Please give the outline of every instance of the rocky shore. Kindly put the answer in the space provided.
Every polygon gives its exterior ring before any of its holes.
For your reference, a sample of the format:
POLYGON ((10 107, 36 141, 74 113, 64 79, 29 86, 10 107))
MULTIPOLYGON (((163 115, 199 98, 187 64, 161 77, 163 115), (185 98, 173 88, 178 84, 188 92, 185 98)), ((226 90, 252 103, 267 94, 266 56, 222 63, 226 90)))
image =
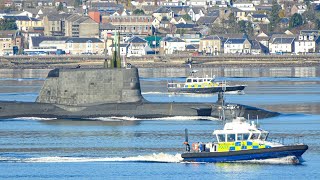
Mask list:
MULTIPOLYGON (((167 56, 149 55, 150 56, 125 58, 125 63, 129 63, 137 67, 151 68, 184 67, 191 63, 195 67, 311 67, 320 65, 320 56, 316 55, 232 55, 210 56, 196 56, 196 57, 184 55, 167 56)), ((0 57, 0 68, 6 68, 38 69, 69 68, 76 67, 80 64, 81 67, 93 68, 102 67, 105 60, 110 60, 112 57, 108 57, 96 55, 89 55, 74 56, 64 55, 62 56, 6 56, 0 57)))

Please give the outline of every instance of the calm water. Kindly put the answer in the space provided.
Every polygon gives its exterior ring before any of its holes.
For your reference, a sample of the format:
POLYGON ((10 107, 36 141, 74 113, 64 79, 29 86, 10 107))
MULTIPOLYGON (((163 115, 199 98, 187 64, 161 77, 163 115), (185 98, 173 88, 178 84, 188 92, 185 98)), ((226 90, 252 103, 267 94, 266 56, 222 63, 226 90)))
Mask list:
MULTIPOLYGON (((230 102, 235 102, 283 112, 281 116, 273 118, 259 120, 261 127, 271 132, 270 138, 284 138, 286 142, 291 143, 294 137, 300 137, 300 141, 309 145, 309 149, 303 156, 304 162, 300 164, 292 164, 291 157, 264 161, 257 161, 230 163, 182 163, 180 155, 183 150, 184 128, 189 128, 189 141, 209 141, 213 130, 224 126, 221 122, 212 118, 205 120, 200 120, 194 117, 180 117, 143 120, 132 117, 114 117, 110 118, 102 117, 90 121, 54 119, 28 118, 4 119, 0 120, 0 179, 133 179, 151 178, 158 179, 216 179, 220 178, 231 179, 255 179, 259 178, 270 179, 319 179, 320 173, 320 76, 317 68, 298 70, 292 68, 285 70, 281 68, 277 70, 268 70, 243 69, 239 75, 239 70, 223 70, 225 77, 217 79, 249 84, 244 94, 229 93, 226 98, 230 102)), ((8 71, 0 70, 0 100, 34 101, 43 83, 47 70, 32 70, 8 71)), ((143 69, 141 83, 144 97, 149 100, 156 101, 180 101, 213 102, 217 99, 216 95, 207 95, 197 96, 168 94, 165 90, 166 82, 171 80, 182 81, 186 70, 157 70, 151 74, 151 69, 143 69)), ((213 70, 218 76, 221 70, 213 70)), ((206 74, 212 71, 205 69, 206 74)))

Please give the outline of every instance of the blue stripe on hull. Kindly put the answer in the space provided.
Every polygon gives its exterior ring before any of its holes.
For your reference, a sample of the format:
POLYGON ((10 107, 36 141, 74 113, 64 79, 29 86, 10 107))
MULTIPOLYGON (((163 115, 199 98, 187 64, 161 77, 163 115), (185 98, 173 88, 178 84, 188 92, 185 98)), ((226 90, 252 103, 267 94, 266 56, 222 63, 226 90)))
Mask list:
POLYGON ((279 158, 289 156, 295 156, 299 158, 305 151, 306 150, 298 150, 294 151, 288 151, 272 152, 268 152, 257 154, 236 155, 232 156, 212 157, 200 157, 188 158, 184 158, 184 161, 195 162, 226 162, 230 161, 249 160, 258 160, 274 158, 279 158))

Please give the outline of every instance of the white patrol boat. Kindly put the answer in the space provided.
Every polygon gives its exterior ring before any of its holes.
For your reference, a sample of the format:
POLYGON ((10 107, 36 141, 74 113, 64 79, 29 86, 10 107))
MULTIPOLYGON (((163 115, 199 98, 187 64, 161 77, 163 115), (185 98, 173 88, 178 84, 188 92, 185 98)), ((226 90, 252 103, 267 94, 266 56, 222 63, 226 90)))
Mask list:
POLYGON ((207 76, 203 77, 198 77, 194 76, 195 71, 191 71, 191 76, 187 77, 185 82, 183 83, 178 83, 168 82, 167 86, 168 92, 183 93, 214 93, 221 92, 226 91, 224 92, 233 91, 242 91, 247 86, 245 85, 230 85, 229 83, 225 82, 216 82, 215 80, 215 76, 211 77, 207 76))
POLYGON ((245 118, 240 118, 238 117, 230 122, 226 123, 223 130, 215 130, 213 133, 213 142, 203 143, 196 142, 192 144, 192 150, 190 150, 190 146, 188 142, 188 134, 186 129, 185 133, 186 139, 184 143, 186 146, 186 152, 181 155, 184 161, 191 162, 223 162, 245 160, 279 158, 289 156, 293 156, 300 158, 303 153, 308 149, 308 146, 303 144, 285 145, 275 142, 271 142, 267 140, 269 134, 268 132, 257 127, 253 120, 250 124, 245 118))

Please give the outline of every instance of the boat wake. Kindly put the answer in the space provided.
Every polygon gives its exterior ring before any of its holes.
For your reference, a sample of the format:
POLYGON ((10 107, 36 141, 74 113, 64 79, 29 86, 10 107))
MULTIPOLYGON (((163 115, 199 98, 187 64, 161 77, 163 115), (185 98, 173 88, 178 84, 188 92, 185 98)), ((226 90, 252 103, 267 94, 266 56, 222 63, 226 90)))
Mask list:
POLYGON ((68 163, 75 162, 73 163, 84 162, 143 162, 174 163, 178 163, 182 161, 181 154, 172 155, 170 154, 161 153, 155 154, 156 153, 149 155, 142 155, 130 157, 60 157, 56 156, 50 157, 28 158, 23 159, 8 157, 0 157, 0 162, 14 162, 33 163, 68 163))
POLYGON ((57 118, 48 118, 34 117, 19 117, 17 118, 13 118, 13 120, 29 120, 42 121, 57 120, 57 118))
MULTIPOLYGON (((56 156, 48 157, 26 158, 4 157, 0 157, 0 162, 6 162, 27 163, 70 163, 93 162, 134 162, 157 163, 172 163, 195 164, 200 164, 197 162, 184 162, 180 154, 175 155, 163 153, 156 153, 148 155, 143 155, 128 157, 62 157, 56 156)), ((287 157, 270 159, 262 160, 254 160, 238 161, 224 162, 226 163, 249 164, 301 164, 300 160, 294 156, 289 156, 287 157)), ((201 162, 201 164, 207 164, 202 162, 201 162)))
POLYGON ((250 160, 240 161, 236 161, 234 162, 242 163, 246 163, 263 164, 299 164, 302 162, 295 156, 286 156, 288 157, 276 158, 260 160, 250 160))

